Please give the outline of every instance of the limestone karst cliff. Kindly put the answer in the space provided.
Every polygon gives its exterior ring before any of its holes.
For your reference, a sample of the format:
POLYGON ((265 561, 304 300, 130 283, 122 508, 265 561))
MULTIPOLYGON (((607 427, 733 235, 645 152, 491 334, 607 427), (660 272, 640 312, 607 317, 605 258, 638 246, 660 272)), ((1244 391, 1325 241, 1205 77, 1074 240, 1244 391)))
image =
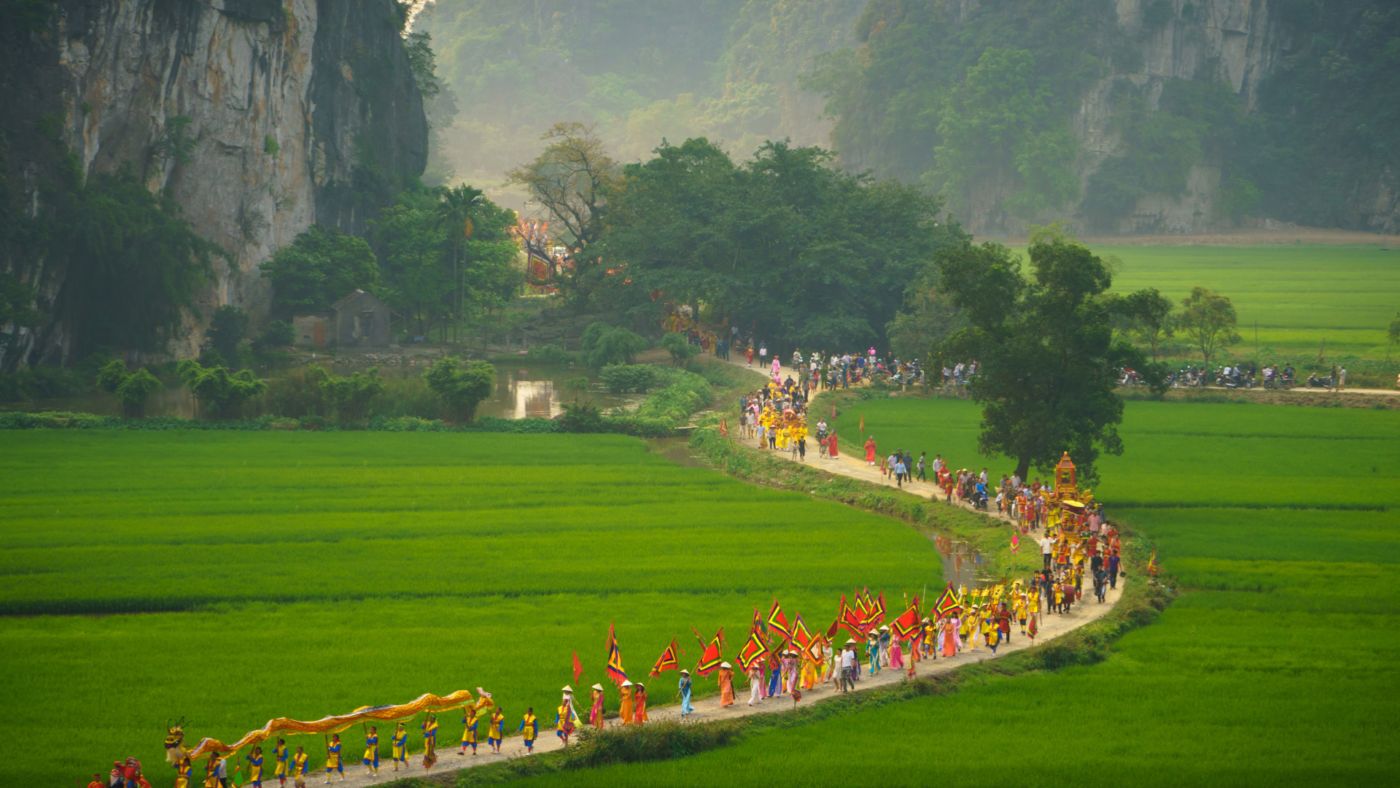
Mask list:
MULTIPOLYGON (((225 252, 196 311, 206 314, 214 307, 232 303, 256 313, 266 305, 266 289, 256 266, 314 222, 352 232, 364 231, 368 214, 425 167, 428 129, 420 96, 400 36, 400 16, 393 0, 72 0, 35 2, 32 19, 7 19, 0 99, 10 111, 2 121, 8 209, 36 215, 45 210, 45 187, 67 170, 77 179, 124 170, 138 175, 151 191, 167 193, 196 231, 225 252)), ((82 319, 69 315, 23 331, 1 351, 0 366, 61 358, 67 353, 63 320, 82 319)), ((10 245, 0 268, 38 290, 40 306, 61 289, 66 272, 19 245, 10 245)), ((199 317, 193 317, 178 350, 189 351, 198 339, 199 317)))

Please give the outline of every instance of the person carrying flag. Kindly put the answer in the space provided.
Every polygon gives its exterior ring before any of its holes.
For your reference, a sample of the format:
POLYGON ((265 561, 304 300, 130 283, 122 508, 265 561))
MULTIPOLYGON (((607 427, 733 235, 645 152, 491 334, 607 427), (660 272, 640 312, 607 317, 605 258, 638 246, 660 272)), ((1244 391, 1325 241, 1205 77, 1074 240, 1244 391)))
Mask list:
POLYGON ((401 763, 407 769, 407 752, 408 748, 407 743, 408 736, 404 722, 398 722, 395 732, 391 739, 391 755, 394 765, 394 771, 398 771, 401 763))
POLYGON ((555 724, 556 728, 556 735, 566 748, 569 740, 579 721, 578 716, 573 704, 573 691, 571 686, 566 685, 562 690, 563 694, 559 707, 557 708, 555 724))
POLYGON ((289 774, 289 760, 290 754, 284 738, 279 738, 274 749, 274 776, 278 778, 280 786, 285 787, 287 778, 289 774))
POLYGON ((338 734, 333 734, 327 746, 327 756, 325 770, 326 774, 325 783, 330 784, 332 772, 339 773, 340 781, 344 781, 344 771, 341 757, 342 745, 338 734))
POLYGON ((620 686, 619 721, 621 725, 628 725, 632 724, 632 720, 634 708, 633 701, 633 683, 629 680, 624 680, 620 686))
POLYGON ((377 776, 379 765, 379 759, 377 726, 370 726, 365 738, 365 750, 361 761, 366 768, 368 774, 372 776, 377 776))

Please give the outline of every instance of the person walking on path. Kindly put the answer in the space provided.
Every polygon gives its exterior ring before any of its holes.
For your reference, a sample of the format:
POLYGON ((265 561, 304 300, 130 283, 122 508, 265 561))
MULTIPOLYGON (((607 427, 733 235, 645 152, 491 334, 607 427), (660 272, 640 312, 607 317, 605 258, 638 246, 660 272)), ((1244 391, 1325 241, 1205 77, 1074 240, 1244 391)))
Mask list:
POLYGON ((644 685, 639 683, 634 685, 634 691, 635 704, 633 718, 633 724, 638 725, 643 725, 647 720, 647 693, 644 685))
POLYGON ((873 436, 868 436, 864 444, 865 454, 865 460, 868 466, 874 466, 876 462, 876 443, 873 436))
POLYGON ((718 673, 718 683, 721 695, 720 702, 721 707, 727 707, 734 704, 733 678, 733 670, 731 665, 727 661, 721 663, 718 673))
POLYGON ((691 705, 692 683, 689 670, 681 670, 678 688, 681 699, 681 715, 683 718, 694 712, 693 706, 691 705))
POLYGON ((604 694, 602 686, 596 683, 591 687, 592 693, 592 701, 590 711, 590 724, 597 730, 602 730, 604 726, 604 694))
POLYGON ((633 683, 629 680, 624 680, 620 688, 619 720, 621 725, 628 725, 632 724, 633 709, 633 683))
POLYGON ((762 667, 759 660, 755 659, 747 671, 747 676, 750 682, 750 696, 748 702, 748 706, 753 706, 757 702, 761 703, 764 699, 761 692, 763 681, 763 674, 762 667))
POLYGON ((528 707, 518 730, 523 733, 523 742, 526 748, 528 754, 533 754, 533 747, 538 736, 539 725, 533 711, 533 707, 528 707))

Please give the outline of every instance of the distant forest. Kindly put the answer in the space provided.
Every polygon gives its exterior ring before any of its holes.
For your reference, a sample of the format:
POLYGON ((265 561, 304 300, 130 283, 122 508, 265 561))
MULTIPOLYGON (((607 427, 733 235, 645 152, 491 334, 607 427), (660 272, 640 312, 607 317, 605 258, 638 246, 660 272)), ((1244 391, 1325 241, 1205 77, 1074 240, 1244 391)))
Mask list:
POLYGON ((923 0, 467 0, 429 4, 416 28, 430 35, 446 97, 438 102, 436 154, 431 174, 498 188, 504 172, 538 152, 540 134, 561 119, 592 124, 618 161, 642 159, 661 142, 706 136, 742 158, 769 138, 830 147, 851 170, 897 177, 941 195, 953 213, 979 230, 1012 230, 1057 218, 1097 231, 1200 229, 1265 218, 1322 226, 1400 231, 1400 5, 1385 1, 1268 0, 1243 10, 1218 0, 963 2, 923 0))

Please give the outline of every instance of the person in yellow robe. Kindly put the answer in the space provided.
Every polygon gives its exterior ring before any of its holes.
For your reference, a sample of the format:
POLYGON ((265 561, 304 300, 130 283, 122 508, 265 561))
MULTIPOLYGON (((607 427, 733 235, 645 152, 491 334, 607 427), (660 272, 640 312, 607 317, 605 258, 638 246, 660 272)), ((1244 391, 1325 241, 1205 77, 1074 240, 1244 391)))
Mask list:
POLYGON ((292 773, 296 788, 306 788, 306 784, 305 780, 309 767, 309 757, 302 746, 298 746, 297 750, 292 759, 292 773))
POLYGON ((505 716, 501 707, 494 707, 488 723, 488 743, 492 748, 493 752, 500 754, 503 742, 503 728, 505 716))
POLYGON ((176 767, 177 773, 174 784, 175 788, 190 788, 190 781, 192 769, 192 762, 187 754, 178 763, 176 767))
POLYGON ((533 754, 533 747, 538 736, 539 726, 538 721, 533 711, 533 707, 529 707, 521 722, 519 729, 523 737, 523 742, 527 750, 527 754, 533 754))
POLYGON ((391 755, 394 765, 393 771, 398 771, 401 763, 407 769, 408 736, 405 723, 399 722, 391 739, 391 755))
POLYGON ((633 697, 633 683, 629 680, 624 680, 620 687, 619 719, 621 725, 629 725, 633 723, 633 712, 634 708, 633 697))
POLYGON ((274 749, 274 776, 277 777, 281 786, 285 786, 287 778, 290 774, 289 763, 290 753, 284 738, 279 738, 274 749))
POLYGON ((249 755, 245 756, 249 769, 249 784, 253 788, 262 788, 264 756, 261 746, 255 746, 249 755))
POLYGON ((462 721, 464 725, 459 755, 464 755, 467 748, 471 748, 473 756, 477 755, 478 739, 478 717, 476 711, 470 707, 465 707, 462 721))

